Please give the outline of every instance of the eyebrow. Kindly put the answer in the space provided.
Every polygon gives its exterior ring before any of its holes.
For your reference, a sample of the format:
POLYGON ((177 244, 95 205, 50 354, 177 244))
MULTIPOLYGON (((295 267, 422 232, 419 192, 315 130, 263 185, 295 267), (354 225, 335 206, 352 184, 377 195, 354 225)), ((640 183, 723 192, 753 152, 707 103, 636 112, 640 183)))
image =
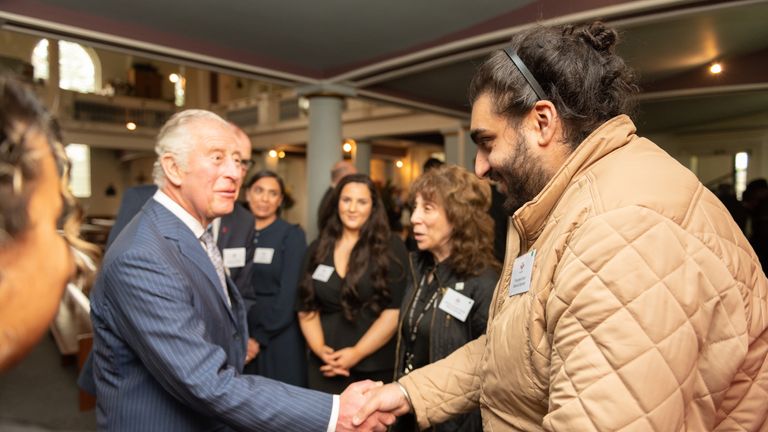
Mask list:
POLYGON ((479 136, 487 131, 487 130, 482 128, 479 128, 471 130, 470 135, 470 136, 472 140, 476 145, 478 144, 479 136))

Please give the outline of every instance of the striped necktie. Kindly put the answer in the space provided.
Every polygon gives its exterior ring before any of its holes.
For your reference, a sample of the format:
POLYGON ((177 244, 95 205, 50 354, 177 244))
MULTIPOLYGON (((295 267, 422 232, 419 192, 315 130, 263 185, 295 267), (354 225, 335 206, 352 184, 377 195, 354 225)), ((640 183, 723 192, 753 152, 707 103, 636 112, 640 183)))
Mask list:
POLYGON ((226 278, 222 258, 220 252, 217 247, 209 230, 206 230, 200 238, 204 245, 207 253, 214 266, 222 286, 228 306, 231 306, 231 302, 227 290, 226 278))

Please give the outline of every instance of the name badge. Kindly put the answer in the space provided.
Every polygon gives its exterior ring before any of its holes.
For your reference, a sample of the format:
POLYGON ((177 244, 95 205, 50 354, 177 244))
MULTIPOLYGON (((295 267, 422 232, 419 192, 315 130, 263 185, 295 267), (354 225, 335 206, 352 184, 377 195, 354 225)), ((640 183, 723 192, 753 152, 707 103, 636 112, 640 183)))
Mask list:
POLYGON ((513 267, 509 289, 509 296, 525 293, 530 290, 532 276, 532 272, 536 251, 532 249, 531 251, 515 259, 513 267))
POLYGON ((474 303, 474 300, 452 289, 448 288, 445 293, 438 307, 442 310, 459 320, 464 323, 474 303))
POLYGON ((273 259, 274 252, 274 248, 262 248, 260 247, 255 250, 253 259, 253 263, 262 264, 271 264, 273 259))
POLYGON ((237 268, 245 266, 246 256, 246 251, 244 247, 240 247, 238 248, 225 248, 223 251, 223 263, 225 267, 230 268, 237 268))
POLYGON ((313 273, 312 278, 315 280, 322 282, 327 282, 330 278, 334 271, 333 267, 322 264, 320 264, 313 273))

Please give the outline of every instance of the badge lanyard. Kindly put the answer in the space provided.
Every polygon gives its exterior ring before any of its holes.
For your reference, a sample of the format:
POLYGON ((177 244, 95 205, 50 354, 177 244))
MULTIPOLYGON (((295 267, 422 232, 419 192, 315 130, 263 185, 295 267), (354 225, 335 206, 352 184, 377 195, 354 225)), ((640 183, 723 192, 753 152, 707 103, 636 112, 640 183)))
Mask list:
MULTIPOLYGON (((413 351, 419 324, 427 313, 435 303, 439 290, 439 281, 436 274, 436 269, 434 269, 429 273, 432 273, 438 287, 426 303, 414 322, 415 307, 410 308, 408 319, 409 337, 411 351, 413 351)), ((410 352, 406 352, 405 368, 404 373, 407 374, 414 369, 412 363, 414 354, 410 352)), ((426 274, 422 278, 414 297, 414 306, 415 306, 426 283, 426 274)))

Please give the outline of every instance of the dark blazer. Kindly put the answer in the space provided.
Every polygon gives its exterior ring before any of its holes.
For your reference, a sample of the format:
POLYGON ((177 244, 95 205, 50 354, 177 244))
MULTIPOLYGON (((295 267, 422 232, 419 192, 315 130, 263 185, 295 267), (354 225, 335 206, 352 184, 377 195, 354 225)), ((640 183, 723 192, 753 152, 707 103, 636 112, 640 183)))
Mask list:
POLYGON ((326 429, 331 414, 333 396, 283 384, 258 376, 240 375, 245 357, 247 330, 243 302, 234 284, 227 278, 227 288, 232 306, 228 306, 213 265, 198 240, 186 225, 158 202, 150 200, 124 230, 107 253, 91 295, 91 315, 94 331, 94 373, 97 389, 97 422, 100 430, 119 431, 209 431, 229 429, 264 431, 317 431, 326 429))
POLYGON ((250 281, 242 279, 246 277, 247 271, 253 260, 253 240, 255 233, 255 218, 251 212, 238 203, 235 203, 233 211, 229 214, 222 217, 217 238, 217 246, 222 252, 228 248, 238 248, 242 247, 246 249, 246 254, 245 265, 242 267, 229 267, 230 276, 242 292, 250 281))

